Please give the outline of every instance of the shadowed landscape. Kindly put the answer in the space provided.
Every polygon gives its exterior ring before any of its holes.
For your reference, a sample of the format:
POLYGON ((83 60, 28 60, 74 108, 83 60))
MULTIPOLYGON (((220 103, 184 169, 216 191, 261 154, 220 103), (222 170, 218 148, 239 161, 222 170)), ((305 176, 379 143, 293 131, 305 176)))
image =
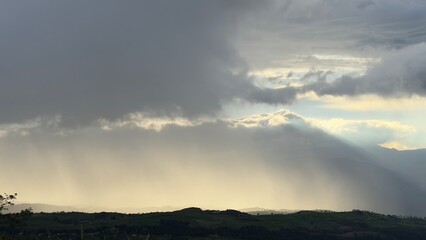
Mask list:
POLYGON ((103 212, 99 213, 60 212, 54 213, 36 213, 31 216, 21 220, 19 224, 12 227, 1 223, 0 230, 3 234, 3 239, 120 239, 206 239, 272 239, 366 239, 408 239, 413 240, 426 238, 426 219, 422 218, 407 217, 377 214, 372 212, 357 210, 346 212, 318 211, 303 211, 287 214, 259 214, 255 215, 234 210, 218 211, 195 208, 188 208, 172 212, 137 214, 124 214, 103 212))

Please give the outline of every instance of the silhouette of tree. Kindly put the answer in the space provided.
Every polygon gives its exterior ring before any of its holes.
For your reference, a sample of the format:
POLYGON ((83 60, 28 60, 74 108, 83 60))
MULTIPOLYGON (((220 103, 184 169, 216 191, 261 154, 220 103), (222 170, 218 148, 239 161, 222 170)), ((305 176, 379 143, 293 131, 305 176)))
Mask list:
POLYGON ((6 194, 2 195, 0 193, 0 213, 1 215, 3 210, 8 210, 8 208, 6 207, 14 205, 14 200, 16 199, 17 195, 17 193, 12 194, 12 195, 4 193, 6 194))
POLYGON ((23 225, 28 217, 32 215, 32 209, 30 208, 23 210, 19 213, 3 213, 4 210, 8 210, 8 207, 14 205, 14 201, 18 198, 16 193, 12 194, 6 194, 0 195, 0 240, 9 239, 14 239, 7 237, 8 232, 12 231, 16 228, 23 225))

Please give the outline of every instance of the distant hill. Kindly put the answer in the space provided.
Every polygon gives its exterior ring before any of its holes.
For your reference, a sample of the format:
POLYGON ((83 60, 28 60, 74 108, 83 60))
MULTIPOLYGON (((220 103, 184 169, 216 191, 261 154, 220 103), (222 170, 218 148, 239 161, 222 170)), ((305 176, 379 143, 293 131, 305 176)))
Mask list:
MULTIPOLYGON (((42 212, 46 213, 65 212, 85 212, 89 213, 104 212, 128 213, 132 214, 137 213, 168 212, 175 211, 180 208, 170 206, 156 207, 134 208, 125 208, 109 209, 89 207, 82 207, 64 206, 47 204, 33 203, 24 203, 22 204, 18 204, 8 207, 8 213, 18 213, 23 210, 31 208, 33 213, 38 213, 42 212)), ((255 215, 278 214, 284 214, 295 213, 301 210, 277 209, 270 209, 264 208, 254 207, 252 208, 237 209, 239 211, 255 215)))
POLYGON ((279 210, 260 208, 257 207, 253 208, 248 208, 238 210, 240 211, 255 215, 259 215, 276 214, 285 214, 294 213, 299 211, 301 210, 297 210, 279 209, 279 210))
POLYGON ((57 212, 63 212, 84 211, 83 209, 75 208, 77 207, 65 206, 51 205, 47 204, 31 203, 24 203, 22 204, 18 204, 11 206, 8 207, 8 211, 6 212, 13 213, 18 213, 22 211, 23 210, 31 208, 33 212, 37 213, 42 212, 50 213, 57 212))
POLYGON ((8 207, 8 213, 18 213, 23 210, 31 208, 33 213, 38 213, 43 212, 47 213, 62 212, 88 212, 90 213, 108 211, 108 212, 127 213, 144 213, 157 212, 161 212, 174 211, 180 208, 169 206, 156 207, 136 208, 113 208, 107 209, 99 207, 82 207, 64 206, 47 204, 33 203, 21 203, 23 204, 18 204, 8 207))

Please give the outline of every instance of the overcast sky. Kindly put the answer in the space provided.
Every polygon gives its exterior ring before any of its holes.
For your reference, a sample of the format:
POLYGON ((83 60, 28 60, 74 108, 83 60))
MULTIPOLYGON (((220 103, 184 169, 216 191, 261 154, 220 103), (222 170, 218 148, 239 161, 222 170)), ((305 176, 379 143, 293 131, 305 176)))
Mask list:
POLYGON ((419 172, 425 171, 426 126, 426 2, 421 0, 278 0, 253 1, 235 0, 125 1, 101 0, 97 1, 5 0, 0 5, 0 158, 0 192, 18 192, 20 202, 42 203, 115 209, 169 206, 181 207, 194 206, 217 209, 258 207, 280 209, 316 209, 347 210, 357 208, 389 213, 426 215, 426 179, 419 172), (402 156, 391 162, 386 160, 390 156, 402 156))

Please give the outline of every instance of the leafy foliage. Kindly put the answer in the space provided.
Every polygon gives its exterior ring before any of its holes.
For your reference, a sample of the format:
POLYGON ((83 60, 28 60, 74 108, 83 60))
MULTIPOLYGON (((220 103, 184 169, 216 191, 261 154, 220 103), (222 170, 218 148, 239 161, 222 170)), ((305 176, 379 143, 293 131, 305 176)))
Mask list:
POLYGON ((13 205, 14 205, 14 200, 16 199, 17 195, 17 193, 15 193, 12 195, 4 193, 6 194, 2 195, 0 193, 0 214, 1 214, 3 210, 8 210, 7 207, 13 205))
POLYGON ((9 231, 16 231, 16 229, 22 228, 26 220, 31 216, 32 212, 31 208, 23 210, 19 213, 12 214, 10 213, 1 213, 5 210, 8 210, 8 207, 14 205, 14 201, 15 201, 17 197, 17 193, 11 194, 6 194, 0 195, 0 240, 15 239, 10 237, 9 238, 9 231), (8 231, 4 231, 5 229, 10 230, 8 231))

